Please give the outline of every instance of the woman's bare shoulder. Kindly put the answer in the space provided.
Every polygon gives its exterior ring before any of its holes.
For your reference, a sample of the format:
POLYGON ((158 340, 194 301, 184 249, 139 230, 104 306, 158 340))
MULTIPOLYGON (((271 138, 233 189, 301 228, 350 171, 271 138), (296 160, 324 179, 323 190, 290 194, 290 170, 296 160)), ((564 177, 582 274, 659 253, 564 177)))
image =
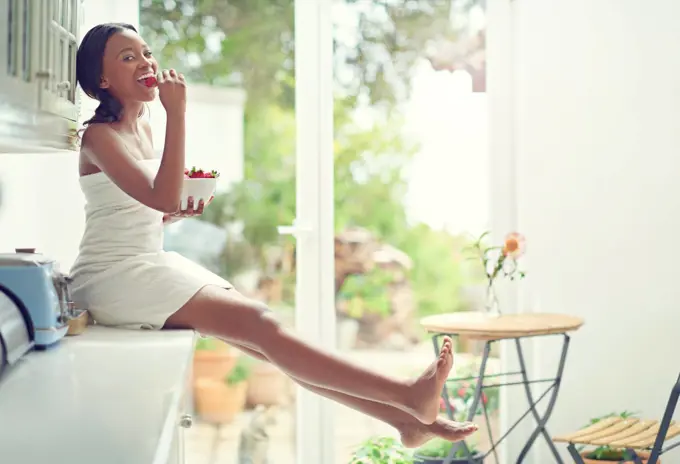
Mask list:
POLYGON ((79 157, 79 172, 80 176, 85 176, 101 172, 101 170, 95 161, 96 156, 95 151, 100 139, 111 137, 112 128, 108 124, 100 123, 88 125, 84 130, 81 136, 80 152, 79 157))
POLYGON ((109 139, 114 135, 114 131, 113 127, 109 124, 105 123, 94 123, 87 126, 83 132, 81 138, 81 147, 90 147, 95 144, 99 141, 98 139, 104 138, 109 139))

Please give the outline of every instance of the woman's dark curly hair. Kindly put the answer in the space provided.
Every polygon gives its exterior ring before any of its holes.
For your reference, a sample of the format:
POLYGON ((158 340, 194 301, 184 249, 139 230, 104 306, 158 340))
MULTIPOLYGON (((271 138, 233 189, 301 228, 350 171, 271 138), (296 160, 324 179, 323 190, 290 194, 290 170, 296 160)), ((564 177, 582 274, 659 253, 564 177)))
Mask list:
POLYGON ((76 79, 86 95, 100 102, 93 117, 84 122, 85 126, 96 123, 108 123, 120 121, 122 105, 110 92, 100 87, 102 74, 104 51, 109 38, 115 34, 128 30, 138 32, 134 26, 124 23, 107 23, 98 25, 89 30, 82 40, 77 52, 76 63, 76 79))

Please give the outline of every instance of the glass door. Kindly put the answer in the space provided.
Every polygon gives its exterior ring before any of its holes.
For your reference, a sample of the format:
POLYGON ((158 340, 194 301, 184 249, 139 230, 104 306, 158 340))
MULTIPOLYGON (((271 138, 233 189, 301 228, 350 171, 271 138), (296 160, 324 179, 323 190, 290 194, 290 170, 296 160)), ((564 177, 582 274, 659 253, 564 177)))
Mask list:
MULTIPOLYGON (((296 188, 296 218, 293 223, 279 228, 280 233, 293 235, 296 239, 296 329, 301 336, 325 349, 335 349, 334 272, 334 251, 333 126, 333 75, 332 66, 333 50, 331 8, 332 0, 295 0, 296 50, 295 62, 296 90, 295 96, 297 137, 296 156, 297 169, 296 188)), ((297 462, 301 464, 331 463, 334 454, 332 420, 332 406, 326 399, 298 387, 297 398, 297 462)))
MULTIPOLYGON (((488 228, 490 183, 487 128, 486 63, 486 8, 484 0, 415 0, 404 2, 338 0, 333 2, 334 77, 335 243, 337 346, 343 356, 382 373, 409 379, 417 375, 434 359, 433 346, 418 320, 430 315, 483 309, 484 288, 480 263, 468 259, 463 249, 488 228)), ((382 462, 380 458, 351 461, 352 456, 402 452, 398 429, 342 406, 336 406, 334 428, 335 455, 327 463, 382 462)), ((458 421, 468 414, 475 382, 459 379, 474 375, 480 359, 471 344, 458 339, 454 367, 447 387, 450 411, 458 421)), ((477 449, 489 450, 488 428, 499 439, 498 390, 490 390, 488 396, 489 418, 477 411, 474 419, 482 429, 469 443, 477 449)), ((417 453, 432 459, 450 451, 450 442, 434 441, 417 453)), ((494 358, 487 368, 497 370, 498 359, 494 358)), ((449 413, 442 399, 442 416, 449 413)))
MULTIPOLYGON (((293 326, 305 339, 322 346, 333 348, 333 314, 332 87, 330 1, 286 0, 274 2, 237 2, 140 0, 140 31, 163 67, 181 70, 188 79, 187 128, 187 166, 220 171, 219 193, 200 219, 188 219, 166 227, 165 247, 196 260, 231 281, 240 292, 267 303, 283 324, 293 326)), ((331 462, 327 456, 332 450, 327 406, 319 397, 297 389, 276 367, 244 357, 209 340, 202 341, 195 355, 224 360, 229 372, 221 376, 194 363, 195 380, 205 378, 194 385, 195 426, 187 431, 186 461, 196 463, 264 462, 263 452, 280 464, 315 464, 331 462)), ((156 150, 162 150, 165 112, 158 102, 152 103, 147 114, 152 125, 156 150)))

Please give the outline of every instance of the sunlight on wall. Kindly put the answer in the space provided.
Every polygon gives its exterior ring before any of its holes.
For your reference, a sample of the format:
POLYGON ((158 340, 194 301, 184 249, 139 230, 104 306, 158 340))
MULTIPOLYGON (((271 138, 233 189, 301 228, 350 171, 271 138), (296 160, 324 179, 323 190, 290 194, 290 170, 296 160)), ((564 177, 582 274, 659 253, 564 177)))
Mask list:
POLYGON ((421 143, 422 149, 416 156, 409 174, 408 213, 413 220, 425 222, 433 227, 446 229, 453 233, 468 232, 477 233, 487 228, 489 217, 489 195, 487 113, 487 99, 485 93, 472 93, 472 80, 466 72, 434 72, 428 63, 423 63, 417 70, 414 78, 412 98, 407 107, 407 122, 409 131, 421 143))
POLYGON ((60 261, 64 269, 68 269, 75 258, 84 224, 83 199, 78 183, 78 155, 74 153, 62 153, 1 155, 0 176, 4 185, 4 199, 0 217, 0 251, 6 252, 18 247, 32 247, 60 261))

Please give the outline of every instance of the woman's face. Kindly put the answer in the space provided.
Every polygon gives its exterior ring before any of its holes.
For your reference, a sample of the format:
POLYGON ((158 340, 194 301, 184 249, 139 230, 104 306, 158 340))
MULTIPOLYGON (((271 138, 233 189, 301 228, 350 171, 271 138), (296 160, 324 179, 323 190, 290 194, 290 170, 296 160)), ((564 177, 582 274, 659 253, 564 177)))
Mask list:
POLYGON ((146 87, 143 82, 145 78, 156 74, 158 70, 158 65, 148 46, 137 33, 131 30, 127 30, 111 35, 106 45, 103 59, 101 87, 108 91, 122 103, 127 101, 146 102, 154 100, 156 93, 156 87, 146 87))

